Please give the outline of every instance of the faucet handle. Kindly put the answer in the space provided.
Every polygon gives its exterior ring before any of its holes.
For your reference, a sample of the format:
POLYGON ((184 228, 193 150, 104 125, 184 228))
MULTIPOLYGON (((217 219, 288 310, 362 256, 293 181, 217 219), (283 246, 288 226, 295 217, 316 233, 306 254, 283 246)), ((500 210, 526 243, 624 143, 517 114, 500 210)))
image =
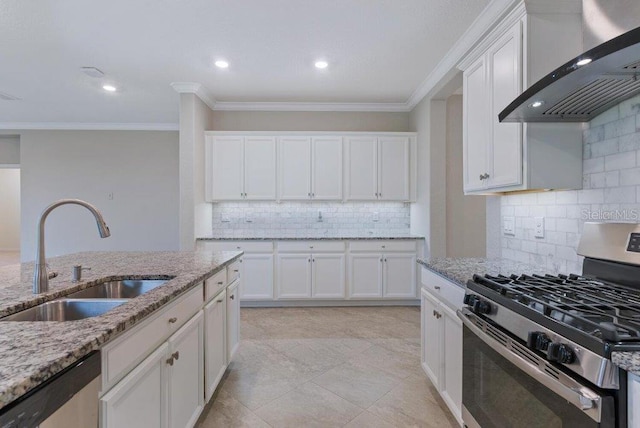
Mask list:
POLYGON ((45 264, 48 279, 50 279, 54 278, 58 276, 58 272, 52 271, 53 272, 49 272, 49 268, 50 268, 48 263, 45 264))

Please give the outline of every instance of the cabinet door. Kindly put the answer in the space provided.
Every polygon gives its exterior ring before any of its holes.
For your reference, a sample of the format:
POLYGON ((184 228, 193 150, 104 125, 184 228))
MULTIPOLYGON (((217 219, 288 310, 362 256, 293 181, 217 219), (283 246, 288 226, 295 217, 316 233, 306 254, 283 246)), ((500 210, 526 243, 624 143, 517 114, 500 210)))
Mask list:
POLYGON ((472 191, 486 188, 486 181, 483 177, 488 173, 487 162, 487 147, 489 143, 490 125, 487 112, 488 104, 488 99, 485 57, 483 56, 476 61, 472 66, 463 72, 463 157, 464 191, 472 191))
POLYGON ((305 137, 281 137, 278 142, 279 146, 279 198, 282 200, 307 200, 311 198, 311 138, 305 137))
POLYGON ((349 261, 350 276, 349 285, 349 297, 356 298, 377 298, 382 297, 382 254, 349 254, 349 261))
POLYGON ((442 385, 441 394, 444 400, 452 412, 459 421, 462 421, 461 406, 462 408, 462 343, 463 327, 462 322, 453 310, 441 303, 439 312, 442 314, 441 323, 442 321, 443 345, 443 351, 444 372, 442 378, 442 385))
POLYGON ((117 384, 106 394, 100 399, 101 427, 106 428, 136 427, 145 428, 151 428, 166 427, 166 378, 165 360, 168 352, 168 344, 163 344, 117 384))
POLYGON ((210 190, 210 200, 238 200, 243 199, 244 188, 244 184, 243 180, 244 176, 244 143, 242 137, 213 137, 210 141, 211 146, 210 151, 210 160, 211 170, 207 171, 208 177, 211 181, 209 186, 207 186, 210 190))
POLYGON ((240 340, 240 301, 239 297, 241 290, 241 279, 239 279, 227 288, 227 364, 231 362, 238 348, 240 340))
POLYGON ((383 255, 384 260, 383 281, 383 296, 394 298, 416 298, 416 253, 389 253, 383 255))
POLYGON ((521 24, 519 21, 513 28, 496 42, 488 51, 487 55, 488 61, 491 115, 490 121, 492 133, 490 139, 492 143, 489 158, 491 175, 488 180, 488 186, 494 188, 522 184, 522 125, 518 123, 498 123, 498 114, 521 93, 521 78, 522 74, 521 59, 522 43, 521 24))
POLYGON ((245 137, 244 148, 244 186, 245 198, 251 200, 276 200, 276 142, 274 137, 245 137))
POLYGON ((309 254, 299 254, 278 254, 277 259, 277 268, 278 298, 288 299, 289 298, 307 298, 311 297, 311 270, 312 256, 309 254))
POLYGON ((344 298, 345 294, 345 257, 344 253, 337 253, 335 254, 316 254, 312 255, 312 297, 317 298, 344 298))
POLYGON ((208 402, 214 392, 226 369, 226 360, 227 356, 226 349, 226 290, 223 290, 210 302, 204 307, 205 337, 204 347, 205 363, 205 402, 208 402))
POLYGON ((379 142, 378 183, 378 198, 384 200, 405 201, 409 199, 409 138, 405 137, 380 137, 379 142))
POLYGON ((273 277, 274 265, 273 254, 259 254, 261 253, 249 254, 245 254, 242 259, 241 278, 243 285, 241 290, 241 298, 248 300, 264 300, 273 298, 273 277))
POLYGON ((203 332, 204 328, 202 310, 168 339, 169 348, 167 360, 168 368, 168 395, 169 399, 168 418, 170 428, 181 428, 194 426, 204 406, 204 351, 203 332))
POLYGON ((319 200, 342 200, 343 196, 343 145, 341 137, 314 137, 312 143, 312 198, 319 200))
POLYGON ((352 137, 346 139, 347 151, 347 167, 348 181, 346 198, 349 200, 377 200, 377 151, 377 137, 352 137))
POLYGON ((436 317, 440 306, 437 300, 429 294, 429 292, 423 290, 421 294, 422 295, 421 304, 421 349, 422 365, 424 370, 436 388, 440 390, 441 386, 440 379, 440 367, 442 358, 441 333, 441 321, 436 317))

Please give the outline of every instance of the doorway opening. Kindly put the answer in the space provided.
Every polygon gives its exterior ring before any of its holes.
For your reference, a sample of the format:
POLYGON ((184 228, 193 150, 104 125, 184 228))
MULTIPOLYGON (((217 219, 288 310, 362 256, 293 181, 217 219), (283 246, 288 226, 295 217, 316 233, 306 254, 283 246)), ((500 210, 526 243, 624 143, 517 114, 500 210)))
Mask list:
POLYGON ((0 266, 19 263, 20 261, 20 230, 21 226, 20 221, 21 212, 20 207, 20 140, 19 136, 9 135, 0 135, 0 266))

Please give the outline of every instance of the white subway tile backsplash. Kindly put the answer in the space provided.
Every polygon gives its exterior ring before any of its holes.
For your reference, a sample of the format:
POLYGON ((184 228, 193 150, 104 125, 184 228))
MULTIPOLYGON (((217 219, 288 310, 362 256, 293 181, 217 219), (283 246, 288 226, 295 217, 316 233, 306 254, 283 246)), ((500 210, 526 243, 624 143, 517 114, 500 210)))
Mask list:
POLYGON ((409 204, 389 202, 371 203, 333 203, 285 202, 281 203, 259 202, 229 202, 212 204, 212 216, 213 236, 222 237, 280 235, 304 235, 307 230, 322 231, 334 234, 353 235, 381 232, 408 233, 410 224, 410 209, 409 204), (378 221, 373 222, 373 212, 378 212, 378 221), (318 211, 322 211, 322 222, 318 221, 318 211), (228 219, 228 222, 222 222, 222 218, 228 219), (251 222, 247 222, 247 213, 251 222))
POLYGON ((502 257, 522 262, 528 253, 529 261, 555 270, 580 273, 583 258, 576 253, 584 221, 625 221, 640 222, 640 95, 613 108, 591 121, 590 126, 583 134, 583 190, 527 193, 501 197, 501 215, 516 215, 515 237, 511 237, 509 244, 502 237, 502 257), (534 217, 545 217, 545 238, 535 238, 533 228, 534 217), (520 241, 520 248, 516 249, 518 245, 515 241, 520 241))
POLYGON ((604 164, 605 171, 611 171, 632 168, 636 166, 636 152, 624 152, 622 153, 613 154, 605 156, 604 164))

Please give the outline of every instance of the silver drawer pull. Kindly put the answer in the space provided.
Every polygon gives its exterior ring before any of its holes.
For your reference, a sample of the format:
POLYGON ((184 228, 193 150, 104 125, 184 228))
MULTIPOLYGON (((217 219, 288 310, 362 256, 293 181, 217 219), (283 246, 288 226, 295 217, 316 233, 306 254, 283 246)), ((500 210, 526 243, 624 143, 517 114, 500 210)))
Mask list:
POLYGON ((223 302, 222 298, 221 300, 217 300, 217 303, 222 303, 223 302))
POLYGON ((219 285, 223 285, 223 281, 220 281, 216 283, 219 285))
POLYGON ((176 323, 177 321, 177 317, 173 317, 169 319, 168 322, 172 324, 172 323, 176 323))
POLYGON ((435 291, 436 290, 440 290, 441 288, 441 286, 434 286, 435 291))
POLYGON ((230 295, 230 299, 233 300, 234 300, 234 295, 232 295, 234 294, 230 295))

